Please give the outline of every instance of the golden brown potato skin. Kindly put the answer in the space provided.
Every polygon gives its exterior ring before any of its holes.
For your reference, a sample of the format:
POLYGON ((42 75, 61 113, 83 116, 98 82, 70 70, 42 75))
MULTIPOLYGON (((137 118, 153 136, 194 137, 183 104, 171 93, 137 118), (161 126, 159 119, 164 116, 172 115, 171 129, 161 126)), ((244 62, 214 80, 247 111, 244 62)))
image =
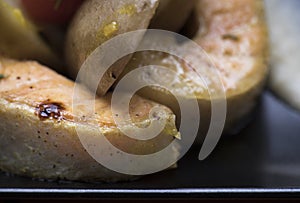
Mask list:
MULTIPOLYGON (((68 67, 68 71, 71 77, 75 79, 80 68, 83 63, 92 52, 99 46, 108 40, 118 35, 132 31, 148 28, 150 22, 155 12, 158 5, 158 0, 86 0, 77 13, 70 26, 68 32, 66 39, 66 45, 65 54, 68 67)), ((110 68, 101 80, 98 87, 98 95, 103 96, 108 90, 122 72, 130 57, 126 57, 121 60, 110 68)), ((138 46, 140 39, 136 39, 132 44, 132 46, 138 46)))
MULTIPOLYGON (((0 169, 10 173, 37 178, 48 179, 61 179, 85 181, 109 181, 109 182, 130 180, 137 177, 117 173, 105 168, 94 160, 86 151, 80 141, 76 132, 76 127, 84 131, 86 136, 96 140, 95 129, 100 128, 108 140, 120 149, 126 152, 136 154, 148 154, 158 151, 170 143, 175 138, 171 132, 177 132, 174 120, 174 114, 167 108, 162 106, 167 112, 168 124, 158 137, 148 141, 132 140, 121 133, 114 122, 112 116, 110 100, 111 94, 95 100, 95 110, 97 114, 91 115, 87 114, 86 106, 77 107, 76 115, 72 110, 73 93, 74 83, 35 62, 21 62, 5 59, 0 59, 0 72, 5 78, 0 79, 0 146, 1 150, 0 157, 0 169), (59 114, 54 114, 52 119, 42 114, 43 110, 41 104, 54 105, 60 106, 59 114)), ((159 104, 134 96, 130 106, 130 112, 135 123, 150 122, 148 115, 151 108, 159 104)), ((84 99, 93 99, 93 95, 83 86, 79 93, 84 99)))
MULTIPOLYGON (((224 130, 228 133, 235 133, 236 129, 244 125, 244 120, 247 120, 250 113, 256 105, 258 97, 262 92, 268 73, 268 33, 265 20, 263 1, 259 0, 197 0, 195 13, 198 25, 193 25, 199 28, 193 40, 199 44, 213 61, 221 76, 225 89, 227 104, 227 116, 224 130)), ((135 54, 123 73, 124 75, 131 70, 143 66, 150 65, 160 65, 171 69, 178 72, 179 77, 190 78, 196 75, 192 70, 175 57, 156 52, 140 52, 135 54)), ((210 103, 211 99, 206 91, 200 92, 201 87, 191 79, 189 87, 197 89, 193 92, 186 92, 187 81, 179 81, 173 84, 178 96, 188 99, 190 94, 196 94, 201 111, 201 121, 203 126, 199 128, 206 130, 210 119, 210 103)), ((140 93, 140 95, 170 107, 179 116, 178 105, 170 93, 158 88, 144 88, 140 93)), ((193 50, 183 49, 184 54, 189 54, 193 55, 193 50)), ((156 78, 161 78, 161 75, 152 75, 151 81, 156 78)), ((144 80, 149 73, 145 73, 145 76, 140 76, 138 79, 144 80)), ((202 66, 198 68, 210 68, 202 66)), ((163 76, 167 79, 167 74, 163 76)), ((173 81, 169 77, 168 81, 173 81)))

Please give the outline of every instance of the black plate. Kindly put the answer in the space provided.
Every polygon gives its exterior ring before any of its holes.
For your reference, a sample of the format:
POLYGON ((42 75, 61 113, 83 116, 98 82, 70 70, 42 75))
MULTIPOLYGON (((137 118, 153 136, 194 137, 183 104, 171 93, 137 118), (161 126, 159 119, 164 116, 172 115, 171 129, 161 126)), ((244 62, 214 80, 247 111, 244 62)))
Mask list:
POLYGON ((0 195, 3 197, 11 197, 74 198, 82 197, 85 198, 112 198, 129 197, 146 198, 150 197, 169 198, 181 197, 185 198, 234 197, 300 197, 300 114, 281 102, 271 94, 267 92, 263 96, 261 104, 258 108, 253 122, 238 135, 223 137, 212 155, 204 161, 198 161, 197 156, 201 146, 195 146, 179 163, 178 169, 163 172, 145 177, 137 181, 128 183, 106 184, 96 184, 65 182, 45 182, 32 180, 28 178, 16 177, 10 177, 0 173, 0 195))

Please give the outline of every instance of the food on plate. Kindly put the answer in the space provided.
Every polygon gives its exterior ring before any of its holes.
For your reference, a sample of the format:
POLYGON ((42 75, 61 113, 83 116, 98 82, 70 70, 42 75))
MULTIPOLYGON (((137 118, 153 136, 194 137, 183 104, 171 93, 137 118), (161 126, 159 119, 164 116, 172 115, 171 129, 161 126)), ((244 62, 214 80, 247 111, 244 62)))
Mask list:
POLYGON ((299 70, 300 66, 300 51, 299 53, 300 42, 299 38, 300 34, 300 29, 299 25, 300 20, 299 9, 299 1, 295 0, 292 0, 288 3, 277 0, 265 1, 267 12, 267 14, 270 32, 271 44, 271 68, 270 81, 269 85, 274 92, 294 107, 300 110, 300 94, 299 90, 300 82, 299 84, 300 72, 299 70))
MULTIPOLYGON (((71 77, 75 79, 80 68, 83 63, 87 58, 95 49, 108 40, 118 35, 132 31, 148 28, 150 22, 155 12, 159 2, 158 0, 112 0, 108 1, 104 0, 87 0, 83 4, 76 14, 68 30, 68 33, 66 39, 66 49, 65 53, 68 66, 68 71, 71 75, 71 77)), ((126 57, 119 61, 111 67, 109 69, 99 83, 99 87, 97 92, 99 96, 103 96, 120 75, 124 68, 130 57, 126 57)), ((136 39, 131 45, 137 47, 140 39, 136 39)), ((107 67, 98 67, 102 69, 107 67)))
MULTIPOLYGON (((213 0, 201 0, 196 3, 195 14, 198 21, 198 25, 193 25, 200 28, 193 39, 197 43, 204 49, 219 71, 225 89, 227 104, 227 115, 225 127, 225 131, 232 134, 245 124, 257 102, 258 97, 262 91, 268 74, 268 34, 265 19, 263 1, 259 0, 229 0, 225 1, 213 0)), ((158 65, 169 68, 178 74, 178 78, 173 78, 166 72, 162 71, 152 71, 152 75, 147 71, 137 77, 137 80, 160 83, 162 74, 164 76, 164 80, 169 82, 177 96, 186 99, 193 98, 195 94, 199 104, 201 113, 201 129, 205 131, 210 120, 210 101, 214 99, 218 100, 219 98, 210 98, 205 86, 192 68, 207 69, 211 68, 208 59, 203 59, 202 63, 197 65, 200 67, 191 67, 182 60, 174 56, 159 52, 147 51, 136 53, 128 64, 123 74, 124 76, 130 71, 142 66, 151 65, 158 65)), ((180 120, 180 110, 176 101, 169 92, 162 88, 154 87, 147 87, 138 92, 140 95, 170 107, 175 113, 180 120)), ((181 50, 186 57, 191 57, 195 53, 190 49, 188 44, 183 44, 181 50)), ((149 66, 149 70, 157 68, 149 66)))
POLYGON ((153 29, 162 29, 171 31, 176 32, 180 30, 182 28, 194 7, 195 3, 198 0, 189 0, 185 1, 181 0, 160 0, 159 6, 150 24, 150 28, 153 29))
POLYGON ((61 63, 55 53, 51 50, 50 46, 45 43, 39 35, 39 31, 37 27, 32 24, 23 14, 22 10, 14 7, 7 3, 3 0, 0 0, 0 54, 10 57, 18 59, 31 59, 38 60, 43 63, 49 65, 53 68, 59 69, 61 67, 61 63))
MULTIPOLYGON (((136 140, 131 139, 122 134, 116 126, 112 116, 110 101, 112 97, 110 93, 103 97, 95 98, 95 114, 91 116, 85 105, 77 106, 76 115, 72 109, 74 83, 49 69, 35 62, 23 62, 2 58, 0 58, 0 74, 4 76, 0 78, 0 145, 1 150, 0 157, 0 169, 14 174, 45 179, 61 179, 87 181, 107 181, 111 182, 135 179, 137 177, 116 173, 106 168, 94 160, 85 150, 76 132, 76 128, 80 129, 88 139, 98 141, 97 129, 100 128, 107 139, 120 149, 120 153, 127 153, 144 155, 153 153, 162 149, 175 139, 178 134, 175 125, 175 116, 168 108, 137 96, 132 97, 129 109, 133 122, 137 125, 144 125, 156 118, 149 118, 149 111, 157 105, 165 110, 166 126, 158 136, 148 141, 136 140)), ((83 85, 79 92, 79 96, 87 100, 93 100, 93 95, 83 85)), ((169 156, 178 156, 174 147, 174 154, 169 156)))
MULTIPOLYGON (((137 176, 121 174, 107 168, 96 161, 86 150, 76 130, 83 132, 85 138, 96 143, 99 137, 98 130, 123 154, 145 155, 157 152, 165 148, 173 141, 181 136, 177 129, 180 124, 180 110, 177 102, 169 92, 161 88, 147 87, 139 91, 140 96, 133 96, 128 107, 131 118, 123 120, 127 129, 135 134, 137 129, 126 123, 132 122, 139 127, 146 127, 155 120, 166 120, 166 124, 161 132, 156 137, 146 141, 129 138, 116 123, 114 119, 120 115, 113 113, 115 108, 123 114, 127 109, 111 104, 112 94, 108 89, 131 70, 147 65, 159 65, 175 71, 179 77, 175 78, 167 73, 149 66, 148 70, 155 69, 150 73, 146 70, 135 78, 139 81, 158 82, 162 79, 171 85, 176 96, 188 102, 195 95, 200 107, 200 115, 201 119, 200 134, 204 133, 210 120, 211 109, 210 105, 212 101, 218 101, 222 98, 211 97, 204 84, 195 73, 194 69, 205 71, 211 69, 214 64, 224 85, 227 104, 227 116, 225 128, 227 133, 233 133, 249 116, 263 88, 268 72, 268 35, 264 15, 263 0, 187 0, 88 0, 67 1, 45 0, 43 5, 36 1, 21 0, 29 16, 40 26, 46 24, 59 27, 69 25, 65 38, 65 43, 60 45, 65 51, 65 59, 56 57, 38 33, 39 29, 25 18, 21 10, 13 7, 0 0, 0 147, 0 169, 10 173, 42 179, 61 179, 83 181, 103 181, 112 182, 136 179, 137 176), (190 41, 173 41, 179 44, 177 53, 182 53, 183 59, 164 53, 152 51, 139 52, 125 57, 114 64, 100 81, 96 98, 84 84, 77 84, 61 75, 34 61, 19 61, 18 59, 33 59, 58 68, 57 64, 68 63, 68 77, 75 79, 79 70, 84 62, 96 48, 118 35, 132 31, 149 28, 160 28, 178 32, 189 17, 191 21, 186 24, 198 29, 193 40, 205 50, 208 57, 198 58, 190 41), (166 111, 157 117, 151 114, 154 107, 159 107, 166 111), (82 105, 74 105, 73 100, 78 96, 83 99, 82 105), (90 106, 83 101, 94 101, 95 112, 90 112, 90 106), (193 59, 196 64, 187 64, 184 59, 193 59), (80 89, 74 97, 74 85, 80 89)), ((217 88, 216 75, 206 75, 212 92, 217 88)), ((144 32, 131 43, 134 50, 142 40, 144 32)), ((170 156, 179 157, 180 148, 172 148, 170 156)), ((114 155, 104 151, 109 162, 114 155)), ((129 93, 123 92, 126 98, 129 93)))

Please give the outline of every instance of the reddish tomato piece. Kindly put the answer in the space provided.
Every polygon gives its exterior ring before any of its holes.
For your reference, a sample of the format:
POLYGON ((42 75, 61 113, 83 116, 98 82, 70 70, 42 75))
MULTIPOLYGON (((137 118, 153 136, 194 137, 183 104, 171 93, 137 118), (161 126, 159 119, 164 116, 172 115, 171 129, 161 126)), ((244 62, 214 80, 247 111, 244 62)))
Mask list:
POLYGON ((47 24, 54 24, 63 25, 68 23, 71 19, 74 14, 84 0, 21 0, 24 8, 31 18, 38 23, 47 24))

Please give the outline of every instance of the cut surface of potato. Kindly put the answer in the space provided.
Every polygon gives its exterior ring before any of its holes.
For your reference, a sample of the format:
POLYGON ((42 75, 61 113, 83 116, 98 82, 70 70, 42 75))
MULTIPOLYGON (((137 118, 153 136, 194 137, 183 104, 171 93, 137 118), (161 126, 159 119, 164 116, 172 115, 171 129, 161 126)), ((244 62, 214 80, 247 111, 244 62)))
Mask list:
MULTIPOLYGON (((104 0, 87 0, 78 11, 69 28, 66 41, 66 46, 65 55, 71 77, 76 78, 78 72, 84 62, 95 49, 110 39, 118 35, 132 31, 148 28, 150 22, 155 12, 158 5, 158 0, 112 0, 108 1, 104 0)), ((106 74, 101 79, 98 89, 98 95, 101 96, 105 94, 123 70, 130 57, 121 60, 107 70, 106 74)), ((134 53, 134 48, 139 45, 140 40, 143 36, 142 35, 132 41, 131 44, 134 53)), ((108 68, 103 66, 98 68, 108 68)))
MULTIPOLYGON (((0 59, 0 72, 2 76, 0 80, 0 146, 1 150, 0 157, 0 169, 10 173, 36 178, 49 179, 62 179, 84 181, 106 181, 110 182, 134 179, 137 176, 126 175, 115 172, 103 166, 90 156, 77 134, 78 130, 83 133, 84 137, 94 143, 98 141, 100 135, 96 133, 100 130, 107 140, 120 150, 116 153, 121 156, 127 153, 139 155, 147 155, 161 150, 173 141, 178 134, 175 125, 175 116, 168 108, 137 96, 132 97, 129 109, 132 121, 137 125, 145 125, 155 119, 149 116, 150 109, 157 106, 165 110, 166 125, 157 137, 146 141, 129 138, 120 131, 114 121, 111 108, 111 93, 104 97, 95 99, 95 111, 91 113, 86 105, 76 105, 76 111, 73 110, 73 95, 74 83, 41 65, 35 62, 19 62, 7 59, 0 59)), ((79 86, 78 96, 86 100, 93 100, 94 96, 86 88, 79 86)), ((107 153, 107 160, 117 155, 103 150, 102 154, 107 153)), ((171 156, 178 156, 175 148, 171 156)), ((118 110, 122 112, 123 108, 118 110)))
MULTIPOLYGON (((227 116, 225 126, 225 132, 233 134, 248 119, 248 115, 254 108, 258 98, 263 89, 268 72, 268 35, 264 15, 263 2, 260 0, 229 0, 225 1, 213 0, 198 0, 195 13, 199 24, 199 29, 196 35, 193 39, 206 53, 207 57, 202 60, 200 64, 186 64, 183 60, 197 55, 196 50, 190 49, 189 42, 187 42, 181 46, 181 51, 185 58, 180 59, 174 56, 159 52, 147 51, 149 52, 137 52, 127 66, 123 74, 124 75, 137 68, 150 65, 157 65, 165 67, 176 72, 178 77, 174 78, 162 70, 157 70, 155 66, 149 66, 148 70, 138 76, 136 80, 143 81, 147 81, 153 83, 167 82, 171 87, 176 96, 185 99, 190 99, 194 98, 198 99, 201 115, 201 129, 207 130, 207 126, 210 122, 211 110, 211 101, 221 99, 219 98, 211 98, 207 89, 200 77, 196 75, 195 69, 203 71, 213 68, 211 64, 218 70, 221 80, 223 84, 227 103, 227 116)), ((145 97, 170 107, 175 113, 179 119, 180 111, 179 107, 169 91, 162 88, 152 87, 148 87, 143 89, 138 93, 145 97)), ((213 81, 214 75, 204 75, 210 81, 210 86, 212 92, 217 85, 213 81)))

